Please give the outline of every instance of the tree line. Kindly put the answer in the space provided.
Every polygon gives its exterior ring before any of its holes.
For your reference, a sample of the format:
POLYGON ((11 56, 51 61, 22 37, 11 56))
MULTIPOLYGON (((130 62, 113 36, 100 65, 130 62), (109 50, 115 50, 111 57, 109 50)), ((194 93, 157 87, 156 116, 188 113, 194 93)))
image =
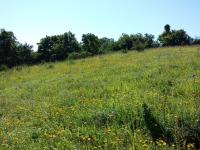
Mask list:
POLYGON ((91 33, 85 34, 82 35, 82 41, 78 42, 74 34, 70 31, 60 35, 48 36, 42 38, 38 44, 38 50, 33 52, 33 46, 26 43, 24 44, 18 42, 13 32, 2 29, 0 31, 0 71, 6 68, 10 68, 14 66, 21 65, 28 65, 40 63, 45 62, 58 61, 68 59, 66 58, 73 59, 83 58, 91 56, 108 53, 114 51, 118 51, 122 50, 124 52, 131 50, 143 51, 144 49, 151 48, 168 46, 191 45, 195 45, 200 44, 200 39, 194 39, 189 36, 184 29, 176 30, 171 30, 170 24, 169 26, 168 24, 164 26, 164 31, 159 36, 157 40, 155 39, 154 35, 150 34, 144 34, 144 35, 140 33, 136 34, 122 34, 120 38, 116 42, 114 39, 105 37, 101 38, 91 33))

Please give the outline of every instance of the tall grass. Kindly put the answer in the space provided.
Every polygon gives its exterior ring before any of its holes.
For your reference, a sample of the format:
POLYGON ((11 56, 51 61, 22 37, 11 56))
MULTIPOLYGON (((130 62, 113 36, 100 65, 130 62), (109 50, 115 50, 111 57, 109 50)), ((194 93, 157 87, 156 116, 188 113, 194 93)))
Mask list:
POLYGON ((199 148, 200 138, 200 107, 199 102, 200 94, 200 72, 199 47, 178 47, 174 48, 166 48, 147 50, 143 52, 116 53, 84 59, 72 61, 59 62, 54 64, 46 64, 29 67, 15 68, 11 70, 0 72, 0 149, 80 149, 195 149, 199 148))

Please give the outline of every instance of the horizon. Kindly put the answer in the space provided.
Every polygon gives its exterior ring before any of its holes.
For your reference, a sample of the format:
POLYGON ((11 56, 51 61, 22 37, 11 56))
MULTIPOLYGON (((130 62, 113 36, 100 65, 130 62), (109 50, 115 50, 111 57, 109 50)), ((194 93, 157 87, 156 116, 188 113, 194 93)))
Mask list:
POLYGON ((144 34, 145 33, 153 34, 157 38, 159 34, 163 32, 164 24, 169 24, 173 30, 183 29, 193 38, 200 36, 200 31, 199 26, 200 22, 198 18, 200 2, 196 0, 186 1, 178 0, 174 1, 170 0, 163 2, 156 0, 150 2, 135 0, 115 1, 113 0, 109 1, 103 0, 99 2, 88 0, 83 1, 81 0, 70 1, 72 0, 63 1, 65 0, 51 1, 44 0, 41 2, 38 0, 28 2, 24 0, 14 1, 9 0, 7 1, 1 1, 1 14, 0 20, 2 20, 0 28, 5 30, 14 32, 15 35, 18 41, 22 43, 27 43, 34 46, 34 50, 37 50, 37 44, 42 37, 61 34, 70 31, 75 34, 78 41, 81 41, 82 34, 91 33, 96 34, 99 38, 106 37, 116 40, 120 37, 122 33, 133 34, 140 33, 144 34))

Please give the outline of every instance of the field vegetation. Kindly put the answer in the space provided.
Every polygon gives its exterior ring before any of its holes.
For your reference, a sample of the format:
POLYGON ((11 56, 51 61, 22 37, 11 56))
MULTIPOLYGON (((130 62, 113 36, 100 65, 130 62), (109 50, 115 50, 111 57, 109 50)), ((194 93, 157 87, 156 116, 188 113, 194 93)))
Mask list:
POLYGON ((11 69, 0 72, 0 149, 109 149, 171 149, 196 149, 200 148, 200 71, 200 47, 196 46, 187 46, 183 47, 170 47, 147 49, 142 52, 134 51, 119 52, 76 60, 69 59, 62 62, 41 64, 30 66, 18 66, 11 69))

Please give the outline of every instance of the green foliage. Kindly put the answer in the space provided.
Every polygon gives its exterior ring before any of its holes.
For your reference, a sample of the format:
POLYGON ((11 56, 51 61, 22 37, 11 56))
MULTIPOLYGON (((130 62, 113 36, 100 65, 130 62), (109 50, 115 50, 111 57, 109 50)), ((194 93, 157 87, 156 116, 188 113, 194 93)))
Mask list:
POLYGON ((114 39, 110 39, 105 37, 103 38, 101 38, 100 41, 100 45, 99 52, 100 54, 107 53, 111 51, 113 51, 114 45, 115 44, 114 39))
POLYGON ((166 34, 170 33, 171 28, 169 24, 167 24, 164 26, 165 32, 166 33, 168 33, 166 34))
POLYGON ((200 45, 200 39, 194 39, 192 44, 195 45, 200 45))
POLYGON ((144 51, 145 47, 145 45, 141 43, 137 43, 135 46, 135 49, 140 52, 143 51, 144 51))
POLYGON ((155 141, 157 140, 161 140, 161 139, 165 141, 169 144, 173 142, 174 142, 174 140, 171 132, 166 130, 162 124, 153 116, 153 113, 152 113, 150 108, 145 104, 143 104, 143 115, 145 123, 145 124, 148 129, 149 130, 153 140, 155 141))
POLYGON ((120 49, 126 49, 130 50, 133 46, 133 42, 131 38, 128 34, 122 34, 122 35, 119 39, 118 41, 120 46, 120 49))
POLYGON ((156 45, 154 41, 154 36, 150 34, 146 34, 144 35, 137 33, 139 34, 135 34, 127 35, 129 34, 124 34, 119 38, 118 43, 120 48, 119 49, 135 50, 142 51, 146 48, 149 48, 156 47, 156 45))
POLYGON ((8 67, 5 65, 0 65, 0 71, 4 71, 8 70, 8 67))
POLYGON ((78 59, 85 58, 92 55, 92 54, 86 51, 82 51, 80 52, 74 52, 69 54, 68 59, 78 59))
POLYGON ((26 43, 22 44, 18 42, 13 32, 2 29, 0 33, 0 65, 4 64, 10 68, 15 66, 22 65, 29 65, 48 62, 53 62, 68 59, 75 59, 84 58, 88 56, 100 55, 101 54, 109 53, 113 51, 121 51, 125 53, 130 50, 144 51, 144 49, 157 47, 164 46, 172 46, 189 45, 191 44, 196 45, 200 44, 198 39, 193 40, 184 30, 171 30, 171 26, 167 24, 164 28, 164 32, 159 36, 158 41, 154 40, 154 35, 150 34, 144 34, 139 33, 135 34, 130 34, 123 33, 121 37, 115 42, 114 39, 105 37, 99 39, 98 36, 91 33, 83 34, 81 43, 78 42, 74 34, 70 31, 59 35, 47 36, 42 38, 38 44, 38 51, 33 51, 32 46, 26 43))
POLYGON ((27 43, 23 44, 19 44, 16 51, 17 55, 16 53, 17 57, 17 63, 20 64, 32 64, 34 60, 33 61, 34 57, 33 59, 32 54, 33 50, 32 52, 32 46, 27 44, 27 43))
POLYGON ((199 149, 199 117, 200 107, 199 102, 200 94, 200 69, 198 69, 200 65, 199 58, 196 54, 199 47, 163 48, 152 49, 143 53, 129 52, 125 55, 121 53, 113 53, 99 57, 92 57, 82 60, 70 60, 62 62, 41 64, 32 66, 22 66, 6 71, 0 73, 0 149, 96 149, 152 149, 199 149))
POLYGON ((128 53, 128 50, 126 49, 122 49, 122 53, 128 53))
POLYGON ((26 64, 30 64, 33 63, 33 59, 31 54, 32 52, 32 46, 25 43, 26 44, 22 44, 18 42, 17 43, 16 37, 15 37, 13 32, 7 31, 3 29, 0 32, 0 65, 4 64, 8 66, 8 67, 12 67, 18 65, 26 64))
POLYGON ((165 31, 160 35, 158 39, 162 45, 163 46, 172 46, 183 45, 187 45, 191 44, 192 39, 191 38, 189 35, 187 35, 186 31, 182 30, 183 29, 179 30, 172 30, 171 32, 170 27, 171 26, 167 25, 165 27, 165 31))
POLYGON ((40 40, 40 43, 38 43, 38 51, 40 58, 39 58, 41 62, 43 60, 47 62, 50 61, 63 60, 67 58, 69 54, 73 52, 77 52, 80 50, 80 46, 77 40, 76 39, 74 34, 69 31, 61 35, 50 36, 46 36, 46 37, 40 40))
POLYGON ((100 41, 98 37, 96 35, 89 33, 87 34, 83 34, 82 39, 82 47, 83 51, 86 51, 92 54, 92 55, 96 55, 99 54, 100 45, 100 41))
POLYGON ((16 38, 13 33, 14 32, 9 32, 3 29, 1 29, 0 34, 0 65, 3 64, 7 65, 9 67, 13 66, 17 64, 17 56, 16 51, 17 43, 16 38))

